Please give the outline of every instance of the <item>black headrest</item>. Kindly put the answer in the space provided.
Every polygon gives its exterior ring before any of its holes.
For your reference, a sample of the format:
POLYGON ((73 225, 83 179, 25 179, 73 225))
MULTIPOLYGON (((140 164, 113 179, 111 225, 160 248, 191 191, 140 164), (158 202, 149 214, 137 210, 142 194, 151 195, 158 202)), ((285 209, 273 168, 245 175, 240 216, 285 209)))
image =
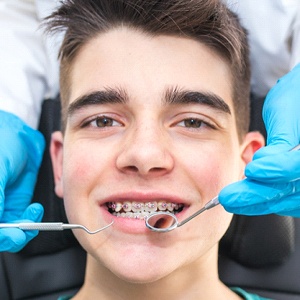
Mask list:
POLYGON ((228 230, 220 242, 220 254, 225 255, 237 262, 247 267, 259 268, 268 267, 279 265, 286 261, 295 248, 295 227, 294 218, 275 215, 255 216, 245 216, 235 215, 228 230))

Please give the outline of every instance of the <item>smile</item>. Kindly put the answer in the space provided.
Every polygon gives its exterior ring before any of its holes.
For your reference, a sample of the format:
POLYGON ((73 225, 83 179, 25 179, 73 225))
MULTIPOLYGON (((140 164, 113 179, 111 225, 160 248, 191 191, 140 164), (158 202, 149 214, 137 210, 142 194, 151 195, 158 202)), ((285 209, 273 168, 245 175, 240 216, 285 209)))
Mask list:
POLYGON ((179 213, 183 209, 184 205, 180 204, 163 201, 154 201, 143 203, 145 202, 140 202, 132 201, 134 202, 127 201, 123 202, 109 202, 106 204, 109 212, 113 215, 118 217, 138 219, 144 220, 147 216, 154 212, 159 211, 168 211, 175 214, 179 213))

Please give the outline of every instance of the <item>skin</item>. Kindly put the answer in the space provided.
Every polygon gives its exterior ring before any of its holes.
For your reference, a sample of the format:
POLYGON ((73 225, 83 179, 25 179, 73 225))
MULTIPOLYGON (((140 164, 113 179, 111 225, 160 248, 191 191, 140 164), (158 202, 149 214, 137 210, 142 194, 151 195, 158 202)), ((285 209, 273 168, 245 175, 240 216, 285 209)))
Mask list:
POLYGON ((118 28, 94 38, 83 47, 75 59, 71 75, 71 86, 69 103, 70 111, 64 136, 59 132, 52 134, 51 153, 53 161, 57 194, 64 198, 68 218, 71 223, 79 223, 93 229, 106 225, 113 219, 114 225, 95 236, 74 230, 75 235, 88 253, 85 283, 74 299, 225 299, 240 299, 219 281, 217 267, 218 242, 228 227, 232 217, 220 205, 210 210, 180 228, 165 234, 152 232, 145 227, 144 221, 124 218, 117 218, 108 213, 105 203, 109 201, 137 201, 142 202, 163 200, 185 204, 184 210, 177 217, 182 220, 200 208, 218 193, 222 187, 243 177, 244 167, 251 159, 254 152, 263 145, 263 137, 257 133, 250 133, 239 143, 231 94, 230 70, 226 62, 204 45, 190 39, 166 36, 151 37, 128 28, 118 28), (210 99, 212 94, 226 103, 230 111, 195 101, 183 104, 181 96, 175 104, 166 103, 166 95, 177 95, 184 91, 200 92, 210 99), (103 101, 103 91, 117 91, 122 101, 113 101, 116 97, 103 101), (81 98, 90 99, 93 92, 102 92, 97 99, 104 103, 87 103, 81 98), (106 127, 97 127, 103 120, 104 115, 109 122, 106 127), (202 120, 192 127, 191 119, 202 120), (94 120, 100 116, 100 123, 94 120))

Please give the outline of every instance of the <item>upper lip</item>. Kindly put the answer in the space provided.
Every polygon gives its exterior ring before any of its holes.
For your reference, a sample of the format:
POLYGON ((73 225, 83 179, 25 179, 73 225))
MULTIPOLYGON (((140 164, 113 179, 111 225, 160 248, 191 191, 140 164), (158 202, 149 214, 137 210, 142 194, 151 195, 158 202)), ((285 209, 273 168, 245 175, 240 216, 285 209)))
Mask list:
POLYGON ((164 201, 179 204, 189 205, 190 204, 187 200, 177 196, 163 193, 159 192, 136 192, 132 191, 130 192, 113 194, 99 201, 99 204, 102 205, 109 202, 116 202, 133 201, 145 203, 147 202, 158 201, 164 201))

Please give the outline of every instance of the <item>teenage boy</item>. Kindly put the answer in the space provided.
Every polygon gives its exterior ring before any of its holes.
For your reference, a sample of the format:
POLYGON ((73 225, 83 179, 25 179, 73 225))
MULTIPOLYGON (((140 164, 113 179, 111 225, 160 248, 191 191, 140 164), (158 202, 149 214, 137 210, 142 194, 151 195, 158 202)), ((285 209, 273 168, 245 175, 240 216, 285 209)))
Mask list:
POLYGON ((221 2, 209 0, 172 0, 168 1, 130 0, 67 0, 48 20, 48 30, 53 31, 65 29, 66 33, 60 52, 61 72, 62 132, 53 133, 51 148, 57 194, 64 199, 69 221, 95 229, 114 221, 111 227, 100 234, 92 235, 77 231, 73 233, 87 252, 87 264, 84 284, 74 299, 261 299, 240 290, 227 288, 219 279, 217 266, 218 243, 228 227, 232 216, 219 205, 174 231, 167 233, 152 232, 145 227, 144 215, 155 210, 168 210, 176 214, 179 220, 185 219, 218 194, 223 187, 242 178, 245 166, 252 158, 253 153, 263 145, 263 137, 257 132, 248 133, 249 117, 249 80, 250 76, 246 36, 237 19, 221 2))

